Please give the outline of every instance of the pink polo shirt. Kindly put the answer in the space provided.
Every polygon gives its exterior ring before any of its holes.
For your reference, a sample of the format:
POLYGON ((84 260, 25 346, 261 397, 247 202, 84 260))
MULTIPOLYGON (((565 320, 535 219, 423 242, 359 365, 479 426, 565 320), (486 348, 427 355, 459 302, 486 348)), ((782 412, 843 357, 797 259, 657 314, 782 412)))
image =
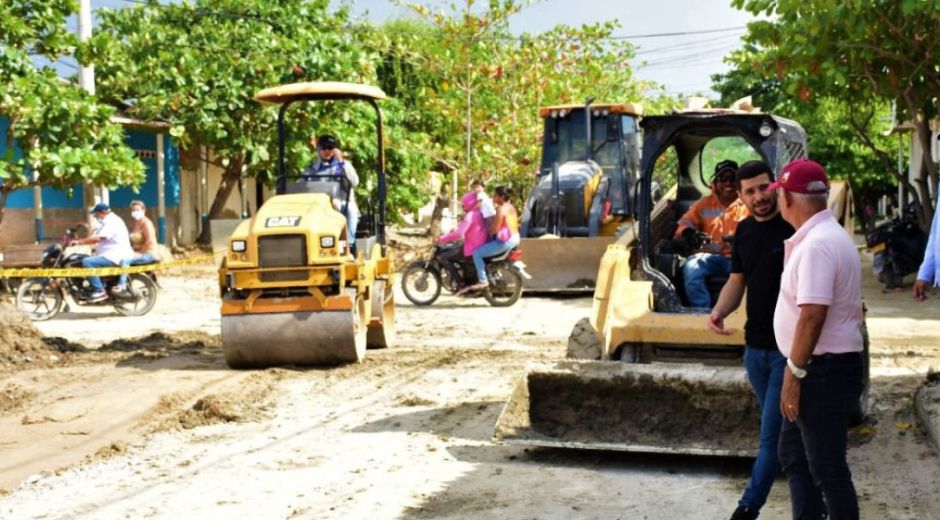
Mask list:
POLYGON ((860 284, 861 274, 860 257, 851 238, 845 230, 834 218, 828 209, 815 215, 802 225, 791 238, 785 241, 785 257, 780 289, 774 316, 774 330, 779 349, 783 355, 789 357, 800 312, 800 304, 816 304, 828 306, 827 316, 813 355, 859 352, 863 350, 861 332, 863 316, 860 284))

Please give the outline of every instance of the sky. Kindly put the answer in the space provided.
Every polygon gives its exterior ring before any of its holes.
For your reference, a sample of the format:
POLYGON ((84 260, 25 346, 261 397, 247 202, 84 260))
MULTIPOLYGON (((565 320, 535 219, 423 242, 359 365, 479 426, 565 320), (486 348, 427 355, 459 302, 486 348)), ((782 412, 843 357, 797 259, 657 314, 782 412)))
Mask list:
MULTIPOLYGON (((729 0, 541 0, 514 16, 509 23, 513 32, 540 32, 561 24, 576 26, 614 19, 619 23, 618 36, 630 36, 629 40, 639 47, 633 64, 637 78, 658 82, 669 95, 714 94, 710 88, 712 75, 728 69, 721 59, 739 45, 746 23, 753 19, 752 15, 732 8, 729 0)), ((350 6, 354 15, 379 23, 409 15, 407 11, 395 5, 389 0, 331 0, 335 7, 342 1, 350 6)), ((92 8, 118 8, 131 5, 140 0, 91 0, 92 8)), ((75 74, 74 60, 62 59, 66 64, 57 67, 63 75, 75 74)), ((452 2, 439 0, 418 0, 433 9, 438 9, 452 2)), ((477 4, 485 4, 487 0, 477 0, 477 4)), ((166 3, 176 0, 160 0, 166 3)))
MULTIPOLYGON (((576 26, 614 19, 621 25, 615 34, 623 36, 637 36, 735 29, 703 34, 629 38, 638 48, 637 59, 633 62, 637 78, 655 81, 663 85, 668 94, 714 94, 710 88, 710 75, 726 71, 728 67, 722 63, 723 57, 738 46, 746 24, 755 18, 748 13, 734 9, 728 0, 541 0, 509 20, 512 32, 540 32, 561 24, 576 26)), ((353 12, 370 20, 380 22, 408 15, 406 11, 387 0, 356 0, 349 2, 353 12)), ((439 0, 419 0, 425 5, 438 9, 450 3, 439 0)))

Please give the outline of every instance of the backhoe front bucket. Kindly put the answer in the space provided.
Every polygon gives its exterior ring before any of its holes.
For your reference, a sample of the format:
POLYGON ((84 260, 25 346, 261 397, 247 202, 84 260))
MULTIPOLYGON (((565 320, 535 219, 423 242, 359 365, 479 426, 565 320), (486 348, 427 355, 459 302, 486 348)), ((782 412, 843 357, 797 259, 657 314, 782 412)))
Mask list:
POLYGON ((529 292, 594 292, 600 260, 609 245, 616 239, 610 235, 602 237, 548 238, 525 238, 521 242, 522 259, 531 278, 524 280, 524 289, 529 292))
POLYGON ((618 362, 566 361, 554 366, 540 365, 529 368, 499 417, 494 434, 494 440, 510 444, 534 446, 658 453, 749 457, 755 455, 758 447, 760 415, 756 400, 741 368, 707 366, 696 364, 630 364, 618 362))

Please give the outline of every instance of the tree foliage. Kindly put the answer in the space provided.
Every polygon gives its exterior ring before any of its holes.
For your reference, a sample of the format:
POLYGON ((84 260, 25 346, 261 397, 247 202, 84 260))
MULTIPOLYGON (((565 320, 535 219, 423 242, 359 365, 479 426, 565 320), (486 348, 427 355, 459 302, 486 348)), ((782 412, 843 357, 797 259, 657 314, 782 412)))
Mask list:
POLYGON ((458 170, 464 181, 475 176, 527 190, 539 157, 542 126, 537 112, 540 106, 563 103, 581 104, 589 97, 608 102, 641 101, 646 84, 636 81, 627 62, 633 55, 633 47, 628 42, 612 39, 616 24, 608 22, 579 27, 560 26, 542 33, 515 35, 509 31, 509 18, 523 11, 530 3, 524 0, 494 0, 482 6, 472 0, 434 11, 419 3, 404 3, 418 18, 417 22, 390 23, 381 30, 384 53, 393 64, 395 80, 401 82, 394 90, 401 92, 409 89, 415 118, 433 138, 427 151, 441 170, 458 170))
MULTIPOLYGON (((834 96, 814 96, 804 100, 785 91, 784 84, 772 71, 768 74, 763 55, 751 47, 734 52, 731 59, 739 66, 726 73, 713 76, 714 88, 721 96, 721 103, 725 106, 744 96, 752 96, 754 105, 767 112, 792 119, 800 123, 806 131, 810 156, 825 166, 833 177, 847 180, 851 183, 855 200, 860 209, 895 187, 900 177, 893 155, 897 137, 886 135, 893 124, 890 106, 884 100, 870 99, 862 103, 852 103, 834 96)), ((857 212, 864 218, 865 212, 857 212)))
MULTIPOLYGON (((341 81, 375 84, 375 55, 361 44, 361 35, 350 29, 346 8, 330 12, 328 0, 197 0, 163 5, 155 3, 99 13, 102 22, 93 41, 81 55, 98 63, 99 90, 114 99, 137 99, 134 111, 144 117, 158 117, 170 121, 183 146, 206 145, 225 168, 224 179, 209 211, 210 217, 218 217, 243 173, 270 184, 276 176, 276 107, 260 105, 252 97, 263 88, 302 81, 341 81)), ((314 155, 308 139, 316 134, 333 133, 366 181, 360 187, 361 195, 367 195, 377 155, 373 109, 362 103, 336 102, 291 107, 287 119, 290 126, 289 169, 296 174, 314 155)), ((399 177, 392 183, 390 207, 415 205, 408 182, 426 171, 426 164, 401 144, 412 141, 395 127, 408 114, 394 101, 383 104, 388 121, 390 170, 399 177)))
MULTIPOLYGON (((911 119, 916 127, 915 138, 929 151, 930 130, 928 120, 937 115, 940 92, 940 68, 936 66, 940 51, 940 0, 854 0, 839 2, 827 0, 733 0, 733 5, 757 15, 762 14, 770 18, 750 23, 746 41, 761 51, 761 65, 777 78, 786 92, 805 101, 815 97, 831 97, 848 104, 850 113, 855 107, 895 101, 899 117, 911 119)), ((929 198, 930 186, 937 187, 939 167, 926 156, 913 194, 924 206, 923 220, 929 221, 933 206, 929 198)))
POLYGON ((0 5, 0 105, 0 114, 8 119, 9 125, 5 138, 6 152, 0 160, 0 219, 9 193, 31 185, 52 186, 68 190, 82 182, 113 187, 126 185, 137 186, 144 180, 144 166, 124 143, 123 128, 108 121, 115 110, 73 84, 58 77, 50 67, 38 68, 29 56, 40 53, 53 60, 69 51, 76 43, 74 36, 67 30, 66 20, 77 9, 77 2, 70 0, 11 0, 0 5), (16 146, 23 150, 19 157, 15 152, 16 146))

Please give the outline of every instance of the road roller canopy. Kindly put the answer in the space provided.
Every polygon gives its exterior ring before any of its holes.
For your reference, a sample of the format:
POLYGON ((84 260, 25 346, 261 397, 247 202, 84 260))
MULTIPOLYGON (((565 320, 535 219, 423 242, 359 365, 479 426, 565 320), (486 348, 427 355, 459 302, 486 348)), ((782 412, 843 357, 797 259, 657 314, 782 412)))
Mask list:
POLYGON ((302 100, 358 99, 367 100, 383 100, 387 98, 386 94, 379 88, 375 86, 342 82, 305 82, 282 85, 265 89, 257 93, 253 99, 262 103, 282 104, 302 100))

